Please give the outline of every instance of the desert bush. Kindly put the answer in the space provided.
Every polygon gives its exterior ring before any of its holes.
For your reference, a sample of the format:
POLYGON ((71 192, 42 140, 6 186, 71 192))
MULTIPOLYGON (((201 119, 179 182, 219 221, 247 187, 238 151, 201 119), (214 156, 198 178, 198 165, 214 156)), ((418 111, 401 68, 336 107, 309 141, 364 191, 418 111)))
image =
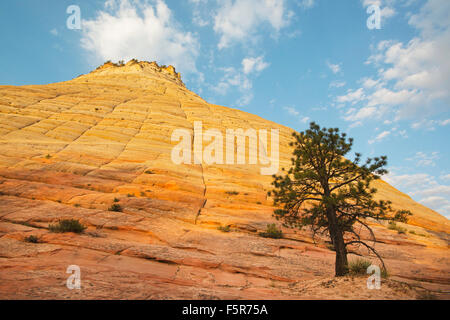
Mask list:
POLYGON ((397 231, 400 234, 405 234, 407 230, 408 229, 402 228, 404 227, 399 226, 394 222, 390 221, 388 225, 388 229, 397 231))
POLYGON ((120 200, 118 198, 114 198, 113 202, 114 201, 115 202, 119 202, 120 200))
POLYGON ((229 195, 239 195, 239 192, 235 191, 226 191, 225 193, 229 195))
POLYGON ((81 224, 78 220, 71 219, 67 219, 65 220, 60 220, 57 224, 51 225, 49 225, 49 231, 57 233, 63 233, 68 232, 81 233, 87 228, 81 224))
POLYGON ((278 239, 282 238, 282 231, 278 229, 277 228, 275 224, 269 224, 268 223, 266 232, 261 232, 258 234, 262 237, 269 238, 278 239))
POLYGON ((120 205, 115 203, 116 204, 112 204, 110 208, 109 207, 108 211, 121 212, 122 212, 123 209, 122 208, 120 205))
POLYGON ((135 195, 131 193, 129 193, 128 192, 127 197, 135 197, 135 195))
POLYGON ((230 232, 231 230, 229 225, 225 226, 219 226, 217 229, 223 232, 230 232))
POLYGON ((150 170, 147 170, 143 173, 148 174, 154 174, 154 172, 150 170))
POLYGON ((372 263, 371 261, 363 259, 355 259, 357 260, 350 261, 348 265, 350 273, 352 274, 356 274, 360 275, 365 274, 367 273, 367 269, 372 263))
POLYGON ((33 243, 37 243, 39 242, 39 238, 37 236, 31 235, 24 238, 25 243, 26 242, 33 243))

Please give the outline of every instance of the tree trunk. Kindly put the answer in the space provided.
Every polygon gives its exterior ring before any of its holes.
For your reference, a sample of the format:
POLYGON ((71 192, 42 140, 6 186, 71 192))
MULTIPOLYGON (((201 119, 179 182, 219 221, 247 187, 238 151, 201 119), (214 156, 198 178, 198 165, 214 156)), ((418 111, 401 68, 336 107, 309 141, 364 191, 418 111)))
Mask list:
POLYGON ((329 227, 330 237, 333 243, 336 255, 335 268, 335 276, 343 276, 348 274, 348 268, 347 253, 343 235, 343 233, 340 229, 338 224, 337 217, 335 211, 333 207, 327 208, 327 212, 329 227))
POLYGON ((348 272, 348 268, 347 253, 342 233, 338 230, 335 235, 333 241, 334 246, 336 254, 335 269, 335 276, 343 276, 347 274, 348 272))

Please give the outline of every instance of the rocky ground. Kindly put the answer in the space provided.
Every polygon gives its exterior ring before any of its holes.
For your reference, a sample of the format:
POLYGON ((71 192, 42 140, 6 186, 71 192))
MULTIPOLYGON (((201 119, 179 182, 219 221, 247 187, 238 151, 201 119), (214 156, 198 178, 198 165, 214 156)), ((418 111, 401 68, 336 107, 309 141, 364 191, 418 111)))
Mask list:
MULTIPOLYGON (((407 233, 403 234, 371 221, 378 241, 376 247, 384 258, 390 275, 382 281, 380 290, 367 290, 365 275, 333 278, 334 254, 324 241, 314 244, 309 233, 284 229, 284 239, 268 239, 257 235, 273 222, 271 201, 267 194, 272 178, 260 174, 261 165, 175 165, 171 160, 171 134, 176 127, 193 131, 194 121, 202 121, 204 128, 280 129, 280 167, 289 165, 291 129, 240 111, 209 104, 185 88, 175 70, 153 64, 132 61, 122 68, 108 63, 91 73, 66 82, 41 86, 0 86, 0 299, 377 299, 450 299, 449 221, 382 181, 376 182, 380 198, 393 201, 393 207, 411 210, 414 214, 404 227, 407 233), (82 233, 51 233, 48 226, 62 219, 76 219, 89 228, 82 233), (78 265, 81 270, 81 290, 69 290, 66 286, 68 265, 78 265), (26 242, 29 235, 38 237, 38 243, 26 242), (122 212, 108 210, 114 204, 120 205, 122 212), (230 232, 219 231, 218 226, 230 226, 230 232)), ((377 263, 375 259, 362 249, 354 248, 348 259, 353 260, 361 255, 377 263)))

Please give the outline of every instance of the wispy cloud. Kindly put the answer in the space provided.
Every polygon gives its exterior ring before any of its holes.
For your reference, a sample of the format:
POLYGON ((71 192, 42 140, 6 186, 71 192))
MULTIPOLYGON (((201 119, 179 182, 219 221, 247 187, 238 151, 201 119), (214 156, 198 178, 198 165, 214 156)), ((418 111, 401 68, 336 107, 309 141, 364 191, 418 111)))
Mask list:
POLYGON ((288 25, 293 14, 291 11, 287 10, 285 0, 271 1, 249 0, 238 0, 232 1, 228 0, 221 3, 214 18, 214 30, 220 37, 218 48, 223 49, 228 47, 236 43, 254 41, 257 37, 260 30, 266 25, 270 26, 271 30, 276 33, 288 25))
POLYGON ((384 131, 379 134, 373 139, 368 141, 369 144, 373 144, 373 143, 382 141, 383 140, 388 137, 391 133, 390 131, 384 131))
POLYGON ((282 108, 286 111, 287 111, 288 114, 296 118, 302 123, 307 123, 310 119, 310 117, 305 116, 301 115, 301 113, 295 109, 296 108, 289 106, 287 106, 282 108))
POLYGON ((339 73, 341 70, 342 69, 341 64, 334 64, 328 61, 326 63, 329 69, 335 74, 339 73))
POLYGON ((382 178, 387 182, 404 192, 408 192, 413 198, 424 205, 429 207, 450 219, 450 186, 443 184, 437 182, 436 178, 428 174, 423 173, 411 174, 396 174, 394 171, 382 178))
POLYGON ((316 0, 300 0, 300 1, 296 3, 303 9, 310 9, 314 7, 316 3, 316 0))
POLYGON ((417 167, 428 166, 435 166, 435 160, 439 159, 439 152, 433 152, 429 154, 424 153, 419 151, 414 156, 410 158, 407 158, 406 160, 415 162, 417 167))
POLYGON ((265 62, 263 56, 258 56, 260 57, 252 58, 253 57, 244 58, 242 61, 243 71, 246 75, 247 74, 255 72, 260 72, 268 67, 270 65, 266 62, 265 62))
MULTIPOLYGON (((424 127, 433 128, 432 123, 436 124, 438 120, 431 120, 432 122, 420 124, 423 120, 444 112, 450 101, 450 61, 445 53, 450 51, 450 2, 446 0, 428 0, 418 14, 411 15, 408 23, 420 33, 408 42, 402 42, 391 40, 380 41, 373 49, 373 53, 366 62, 377 70, 377 76, 375 77, 361 79, 363 86, 350 92, 364 92, 364 96, 358 96, 367 119, 375 113, 384 119, 404 120, 415 121, 414 128, 424 127), (367 113, 368 107, 377 109, 375 111, 367 113)), ((394 1, 363 0, 363 5, 376 4, 383 6, 394 5, 394 1)), ((351 99, 351 95, 338 96, 336 100, 353 105, 356 99, 351 99)), ((359 109, 353 109, 353 115, 359 113, 359 109)), ((347 120, 352 121, 354 117, 347 117, 347 120)), ((407 5, 404 0, 402 5, 407 5)))

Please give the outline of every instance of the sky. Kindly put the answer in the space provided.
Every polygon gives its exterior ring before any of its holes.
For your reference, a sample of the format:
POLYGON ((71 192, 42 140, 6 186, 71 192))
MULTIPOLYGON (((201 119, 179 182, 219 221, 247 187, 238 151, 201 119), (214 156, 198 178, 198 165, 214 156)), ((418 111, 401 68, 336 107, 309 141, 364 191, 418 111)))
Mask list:
POLYGON ((0 4, 0 35, 2 46, 0 64, 0 85, 44 84, 68 80, 91 71, 107 60, 117 61, 135 59, 175 65, 187 87, 209 102, 239 109, 290 127, 298 131, 306 130, 311 120, 327 127, 337 127, 355 139, 354 150, 368 157, 387 155, 389 173, 384 179, 419 202, 450 218, 450 151, 448 140, 450 136, 450 1, 446 0, 125 0, 2 0, 0 4), (74 5, 80 9, 80 29, 76 28, 76 11, 68 10, 74 5), (378 21, 373 14, 380 12, 378 21))

